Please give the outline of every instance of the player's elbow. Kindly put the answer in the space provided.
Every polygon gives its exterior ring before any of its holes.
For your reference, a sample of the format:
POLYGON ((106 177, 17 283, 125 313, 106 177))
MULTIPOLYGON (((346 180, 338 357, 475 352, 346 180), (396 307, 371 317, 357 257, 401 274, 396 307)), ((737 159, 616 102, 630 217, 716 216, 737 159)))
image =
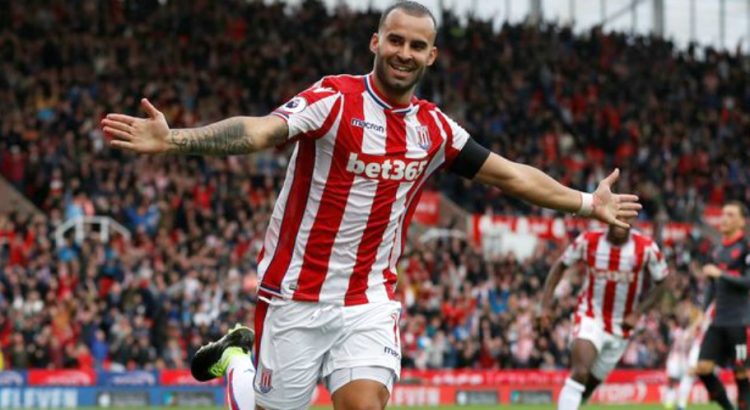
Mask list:
POLYGON ((288 129, 287 123, 282 119, 274 115, 268 115, 264 117, 245 117, 243 123, 245 130, 245 134, 250 142, 253 152, 261 151, 267 149, 283 144, 286 140, 288 129))
POLYGON ((562 258, 559 258, 553 265, 549 271, 548 273, 548 277, 555 278, 562 277, 564 272, 568 268, 562 260, 562 258))
POLYGON ((504 193, 517 196, 521 193, 524 187, 523 180, 523 173, 521 169, 522 165, 508 160, 496 154, 491 154, 482 166, 475 177, 475 180, 501 189, 504 193))

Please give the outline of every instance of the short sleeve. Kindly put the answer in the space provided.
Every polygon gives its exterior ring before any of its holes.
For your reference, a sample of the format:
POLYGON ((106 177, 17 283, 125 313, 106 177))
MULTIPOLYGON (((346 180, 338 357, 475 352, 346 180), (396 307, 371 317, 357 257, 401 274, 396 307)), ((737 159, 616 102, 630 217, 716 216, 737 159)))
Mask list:
POLYGON ((578 236, 573 243, 568 246, 565 250, 561 258, 562 263, 568 266, 572 266, 583 259, 584 254, 586 245, 585 233, 578 236))
POLYGON ((438 110, 438 114, 447 136, 447 141, 445 151, 445 163, 449 166, 464 147, 469 140, 470 136, 468 132, 456 122, 441 111, 438 110))
POLYGON ((288 123, 289 132, 288 139, 304 136, 315 138, 321 136, 331 124, 338 114, 341 104, 341 96, 339 92, 331 87, 322 86, 322 81, 299 93, 271 113, 283 119, 288 123))
POLYGON ((667 264, 663 254, 656 243, 652 242, 647 248, 647 265, 650 276, 651 275, 652 279, 658 282, 664 279, 669 273, 667 264))

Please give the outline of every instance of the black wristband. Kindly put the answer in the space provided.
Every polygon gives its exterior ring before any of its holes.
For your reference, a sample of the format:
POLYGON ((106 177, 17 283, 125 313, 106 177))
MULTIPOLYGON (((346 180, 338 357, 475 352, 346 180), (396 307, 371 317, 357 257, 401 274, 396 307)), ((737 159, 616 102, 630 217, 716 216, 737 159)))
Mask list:
POLYGON ((465 145, 456 157, 448 169, 452 172, 468 179, 473 179, 489 156, 491 152, 487 149, 479 144, 474 140, 469 138, 465 145))

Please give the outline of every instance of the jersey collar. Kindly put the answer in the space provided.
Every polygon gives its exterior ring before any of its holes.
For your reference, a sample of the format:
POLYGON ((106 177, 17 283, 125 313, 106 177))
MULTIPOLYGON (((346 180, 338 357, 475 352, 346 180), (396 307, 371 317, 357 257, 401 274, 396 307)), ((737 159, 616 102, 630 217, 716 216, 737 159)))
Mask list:
POLYGON ((616 248, 620 248, 624 246, 630 242, 632 238, 633 233, 631 229, 628 233, 627 237, 622 243, 618 244, 611 242, 607 234, 604 235, 605 239, 610 245, 611 246, 616 248))
POLYGON ((728 246, 738 241, 744 236, 744 232, 742 230, 733 236, 729 238, 723 238, 722 241, 723 246, 728 246))
POLYGON ((377 87, 373 78, 374 74, 373 72, 365 76, 365 87, 368 93, 374 101, 384 109, 389 110, 394 113, 401 113, 406 114, 412 111, 416 97, 412 97, 410 104, 391 104, 388 99, 377 87))

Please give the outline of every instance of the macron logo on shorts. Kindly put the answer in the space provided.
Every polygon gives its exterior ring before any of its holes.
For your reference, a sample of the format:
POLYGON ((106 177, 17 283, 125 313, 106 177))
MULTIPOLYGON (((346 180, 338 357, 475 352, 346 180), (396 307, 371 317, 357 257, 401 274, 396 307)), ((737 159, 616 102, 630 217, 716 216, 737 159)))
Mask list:
POLYGON ((347 171, 359 176, 363 176, 370 179, 379 179, 395 181, 413 181, 419 177, 423 172, 427 164, 427 160, 405 162, 407 161, 396 159, 381 159, 384 157, 366 156, 373 159, 370 161, 361 160, 358 153, 351 153, 346 168, 347 171))

